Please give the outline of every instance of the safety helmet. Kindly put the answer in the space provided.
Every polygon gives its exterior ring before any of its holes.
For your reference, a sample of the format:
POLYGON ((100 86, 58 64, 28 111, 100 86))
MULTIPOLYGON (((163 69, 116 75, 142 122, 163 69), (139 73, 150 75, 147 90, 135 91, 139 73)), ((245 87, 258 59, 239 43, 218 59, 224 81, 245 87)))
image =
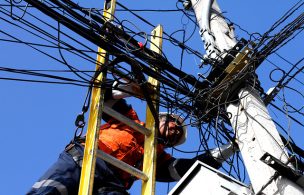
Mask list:
POLYGON ((167 117, 168 115, 174 118, 175 119, 181 124, 183 132, 182 135, 178 141, 172 146, 177 146, 182 144, 186 141, 187 135, 187 129, 184 123, 184 118, 183 118, 179 115, 171 113, 164 112, 160 112, 159 115, 160 120, 163 117, 167 117))

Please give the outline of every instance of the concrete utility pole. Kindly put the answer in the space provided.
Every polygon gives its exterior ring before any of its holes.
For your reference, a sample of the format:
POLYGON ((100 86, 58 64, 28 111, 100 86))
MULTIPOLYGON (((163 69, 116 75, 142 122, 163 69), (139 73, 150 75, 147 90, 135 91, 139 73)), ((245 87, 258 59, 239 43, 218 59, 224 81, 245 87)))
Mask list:
MULTIPOLYGON (((239 102, 236 104, 230 104, 227 108, 227 112, 231 113, 231 123, 236 135, 238 144, 254 191, 257 194, 274 195, 272 194, 293 195, 304 194, 303 189, 295 183, 284 177, 278 173, 270 166, 260 160, 263 155, 268 154, 277 159, 282 163, 289 166, 288 162, 289 156, 281 139, 272 119, 267 110, 267 109, 256 90, 251 88, 244 88, 239 90, 239 102)), ((225 57, 225 52, 233 47, 236 43, 233 28, 227 24, 222 15, 216 0, 191 0, 192 7, 194 11, 200 28, 200 32, 208 58, 216 60, 225 57)), ((190 0, 186 1, 190 4, 190 0)))
POLYGON ((303 195, 304 193, 303 189, 299 186, 286 178, 279 176, 277 178, 271 179, 275 174, 275 170, 260 160, 261 158, 266 152, 286 164, 289 158, 286 150, 272 119, 259 95, 254 89, 245 88, 240 90, 239 95, 239 101, 236 105, 230 104, 227 109, 227 112, 231 113, 231 123, 235 131, 238 145, 243 158, 253 188, 255 193, 261 192, 267 195, 279 194, 286 195, 303 195))
POLYGON ((231 49, 236 43, 234 35, 234 30, 232 26, 227 25, 225 20, 221 13, 221 11, 216 0, 191 0, 192 7, 195 13, 200 30, 200 34, 202 38, 204 43, 204 47, 207 55, 204 57, 214 59, 218 61, 221 60, 218 58, 224 58, 227 50, 231 49))

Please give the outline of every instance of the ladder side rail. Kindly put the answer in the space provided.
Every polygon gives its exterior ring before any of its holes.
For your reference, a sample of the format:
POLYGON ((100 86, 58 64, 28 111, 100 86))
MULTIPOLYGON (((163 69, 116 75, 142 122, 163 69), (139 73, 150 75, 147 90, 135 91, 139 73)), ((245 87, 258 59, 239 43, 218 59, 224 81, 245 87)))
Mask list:
MULTIPOLYGON (((98 148, 98 144, 99 130, 102 117, 102 113, 103 107, 105 90, 97 85, 104 82, 106 78, 106 71, 97 76, 94 82, 96 83, 97 87, 93 87, 91 100, 90 111, 87 130, 85 145, 84 149, 83 162, 82 166, 80 179, 79 190, 78 195, 91 195, 93 191, 94 176, 95 172, 96 159, 96 155, 98 148)), ((103 15, 107 21, 113 20, 114 11, 115 13, 116 0, 106 0, 104 4, 104 10, 103 15)), ((102 55, 97 55, 96 66, 95 70, 97 71, 100 67, 100 64, 108 64, 108 53, 103 49, 99 47, 97 53, 102 55)))
MULTIPOLYGON (((155 177, 156 173, 157 151, 157 135, 159 128, 159 124, 156 124, 155 120, 151 111, 147 105, 146 116, 146 128, 151 129, 151 135, 145 137, 144 150, 144 154, 143 171, 150 179, 142 182, 142 195, 155 195, 155 177)), ((161 53, 162 45, 162 40, 163 28, 160 24, 154 29, 152 31, 151 44, 150 49, 157 53, 161 53)), ((156 90, 154 94, 151 94, 150 98, 156 101, 153 104, 156 112, 160 111, 159 110, 158 97, 159 99, 159 88, 160 84, 159 81, 149 76, 148 81, 156 90)), ((159 70, 154 70, 157 71, 159 70)))

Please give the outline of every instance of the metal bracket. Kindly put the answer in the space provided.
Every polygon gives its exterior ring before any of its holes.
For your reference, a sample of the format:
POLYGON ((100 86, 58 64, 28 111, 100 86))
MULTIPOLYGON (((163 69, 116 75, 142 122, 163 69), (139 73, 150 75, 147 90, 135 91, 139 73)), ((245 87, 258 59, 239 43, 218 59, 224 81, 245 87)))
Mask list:
POLYGON ((222 62, 222 63, 217 66, 215 66, 213 70, 210 73, 207 78, 208 81, 213 82, 217 82, 212 86, 219 84, 231 71, 232 67, 235 67, 235 63, 236 57, 242 55, 243 51, 244 52, 243 48, 247 46, 248 42, 244 39, 241 39, 232 49, 228 51, 222 62))
POLYGON ((260 160, 268 165, 274 169, 282 176, 287 178, 296 183, 303 188, 304 188, 304 176, 300 173, 297 171, 296 171, 282 162, 278 159, 266 152, 260 159, 260 160))

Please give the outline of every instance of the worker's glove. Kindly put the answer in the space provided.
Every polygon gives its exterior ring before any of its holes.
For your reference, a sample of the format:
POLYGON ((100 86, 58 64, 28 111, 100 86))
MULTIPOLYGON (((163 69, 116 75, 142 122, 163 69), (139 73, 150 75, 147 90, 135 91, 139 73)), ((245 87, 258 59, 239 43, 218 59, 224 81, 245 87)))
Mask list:
POLYGON ((135 84, 131 82, 128 83, 122 80, 118 80, 120 81, 116 81, 113 83, 112 94, 113 99, 120 99, 132 96, 134 94, 138 93, 138 88, 137 90, 136 84, 135 84))
MULTIPOLYGON (((143 93, 140 87, 137 83, 133 82, 126 82, 125 80, 121 80, 121 78, 119 81, 115 81, 113 84, 112 95, 113 99, 120 99, 128 97, 133 96, 137 97, 142 98, 144 97, 143 93)), ((149 93, 150 95, 154 91, 152 86, 150 85, 148 85, 147 90, 149 93)))
POLYGON ((211 156, 218 162, 221 163, 228 159, 231 156, 236 152, 240 150, 238 148, 235 144, 231 143, 230 143, 223 145, 217 148, 215 148, 211 150, 210 151, 211 156))
POLYGON ((218 169, 223 165, 221 164, 225 161, 235 153, 239 149, 234 144, 230 143, 229 143, 216 148, 212 149, 208 151, 207 152, 197 156, 196 159, 197 159, 217 169, 218 169))

